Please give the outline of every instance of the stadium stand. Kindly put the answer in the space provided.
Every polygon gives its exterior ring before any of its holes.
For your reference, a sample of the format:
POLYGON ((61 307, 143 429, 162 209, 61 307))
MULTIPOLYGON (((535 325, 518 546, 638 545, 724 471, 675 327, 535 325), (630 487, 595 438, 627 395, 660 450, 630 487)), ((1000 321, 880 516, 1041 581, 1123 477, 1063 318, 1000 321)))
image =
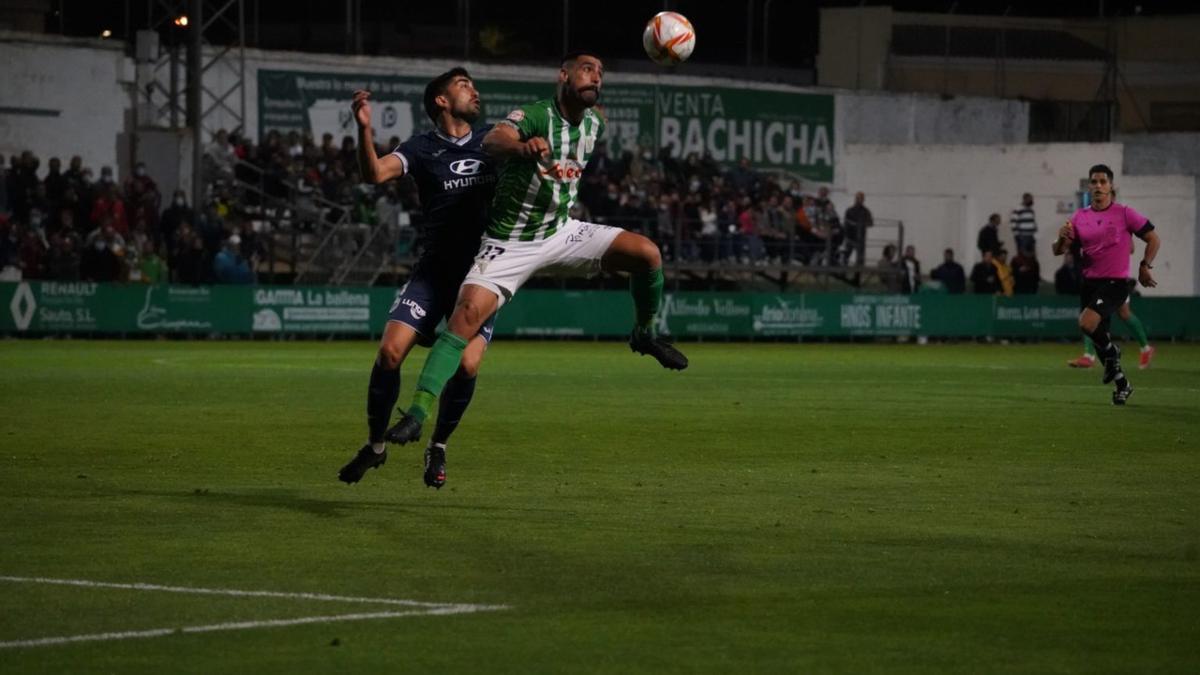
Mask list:
MULTIPOLYGON (((369 285, 403 280, 416 257, 416 231, 421 221, 420 203, 411 179, 374 187, 358 182, 354 138, 347 136, 338 145, 328 133, 318 142, 301 134, 270 132, 259 145, 238 134, 220 130, 205 149, 206 201, 189 206, 184 190, 176 191, 166 206, 154 180, 141 164, 122 186, 114 181, 111 169, 102 166, 99 179, 74 156, 67 172, 60 172, 56 157, 43 177, 39 177, 40 159, 30 151, 22 152, 3 173, 5 209, 0 216, 0 265, 9 279, 216 282, 215 258, 236 234, 236 248, 260 283, 328 283, 340 285, 369 285)), ((889 286, 886 268, 864 276, 862 267, 888 244, 903 245, 903 223, 872 218, 868 208, 857 204, 847 220, 865 220, 867 227, 844 222, 824 186, 814 194, 805 193, 798 179, 762 174, 743 164, 724 170, 710 157, 693 154, 681 160, 646 148, 612 157, 602 146, 585 175, 576 216, 643 233, 661 245, 669 276, 676 287, 735 288, 760 281, 785 288, 799 279, 834 287, 889 286)), ((394 137, 376 151, 387 152, 400 141, 394 137)))

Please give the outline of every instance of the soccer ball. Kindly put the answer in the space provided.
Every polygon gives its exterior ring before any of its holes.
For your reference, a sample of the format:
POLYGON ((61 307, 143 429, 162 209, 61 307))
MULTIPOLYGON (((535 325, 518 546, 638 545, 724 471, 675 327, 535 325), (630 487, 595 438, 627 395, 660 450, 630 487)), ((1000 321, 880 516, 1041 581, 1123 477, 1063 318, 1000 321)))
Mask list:
POLYGON ((661 65, 672 65, 680 63, 689 58, 695 48, 695 32, 689 20, 677 12, 665 11, 657 14, 647 23, 643 33, 643 46, 650 59, 661 65))

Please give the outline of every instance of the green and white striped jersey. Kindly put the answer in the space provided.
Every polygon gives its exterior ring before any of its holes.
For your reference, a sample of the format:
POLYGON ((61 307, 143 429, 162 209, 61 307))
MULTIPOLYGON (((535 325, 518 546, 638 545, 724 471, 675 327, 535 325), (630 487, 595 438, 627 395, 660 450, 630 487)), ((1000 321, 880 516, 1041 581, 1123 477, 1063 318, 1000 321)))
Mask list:
POLYGON ((493 201, 487 235, 495 239, 529 241, 546 239, 566 222, 570 208, 576 201, 582 173, 605 126, 603 119, 592 109, 588 109, 579 125, 574 126, 559 114, 553 99, 544 99, 516 109, 500 122, 516 128, 522 141, 541 136, 549 143, 550 158, 543 161, 512 157, 501 167, 493 201))

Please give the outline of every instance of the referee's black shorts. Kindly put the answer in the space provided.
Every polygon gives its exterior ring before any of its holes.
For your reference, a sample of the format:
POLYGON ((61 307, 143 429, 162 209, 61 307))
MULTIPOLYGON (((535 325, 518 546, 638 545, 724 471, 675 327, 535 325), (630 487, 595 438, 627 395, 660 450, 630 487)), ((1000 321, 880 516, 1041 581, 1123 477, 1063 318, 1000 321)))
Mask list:
POLYGON ((1108 318, 1128 301, 1134 282, 1130 279, 1111 279, 1084 278, 1081 287, 1081 309, 1091 309, 1099 314, 1104 319, 1108 318))

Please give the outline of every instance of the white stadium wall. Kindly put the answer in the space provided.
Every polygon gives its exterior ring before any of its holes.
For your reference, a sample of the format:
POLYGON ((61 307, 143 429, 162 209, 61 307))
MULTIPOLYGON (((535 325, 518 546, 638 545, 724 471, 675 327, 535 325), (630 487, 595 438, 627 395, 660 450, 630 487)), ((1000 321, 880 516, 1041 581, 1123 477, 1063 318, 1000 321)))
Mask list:
POLYGON ((926 94, 841 92, 837 99, 837 125, 838 137, 855 144, 900 144, 986 145, 1024 143, 1028 137, 1029 104, 1023 101, 962 97, 946 99, 926 94))
POLYGON ((112 166, 119 178, 127 158, 128 140, 124 135, 131 127, 127 124, 132 107, 131 89, 133 85, 132 61, 123 55, 123 44, 101 40, 74 39, 0 31, 0 145, 0 153, 7 158, 24 150, 30 150, 41 159, 41 170, 45 171, 49 157, 60 157, 65 170, 71 155, 79 155, 98 177, 100 166, 112 166))
MULTIPOLYGON (((1193 176, 1122 176, 1118 174, 1113 180, 1118 189, 1118 200, 1132 206, 1155 224, 1163 243, 1155 263, 1154 275, 1159 284, 1158 288, 1140 291, 1147 295, 1200 295, 1200 280, 1197 276, 1197 232, 1200 219, 1197 212, 1198 180, 1193 176)), ((1141 256, 1140 242, 1138 252, 1133 259, 1135 267, 1141 256)))

